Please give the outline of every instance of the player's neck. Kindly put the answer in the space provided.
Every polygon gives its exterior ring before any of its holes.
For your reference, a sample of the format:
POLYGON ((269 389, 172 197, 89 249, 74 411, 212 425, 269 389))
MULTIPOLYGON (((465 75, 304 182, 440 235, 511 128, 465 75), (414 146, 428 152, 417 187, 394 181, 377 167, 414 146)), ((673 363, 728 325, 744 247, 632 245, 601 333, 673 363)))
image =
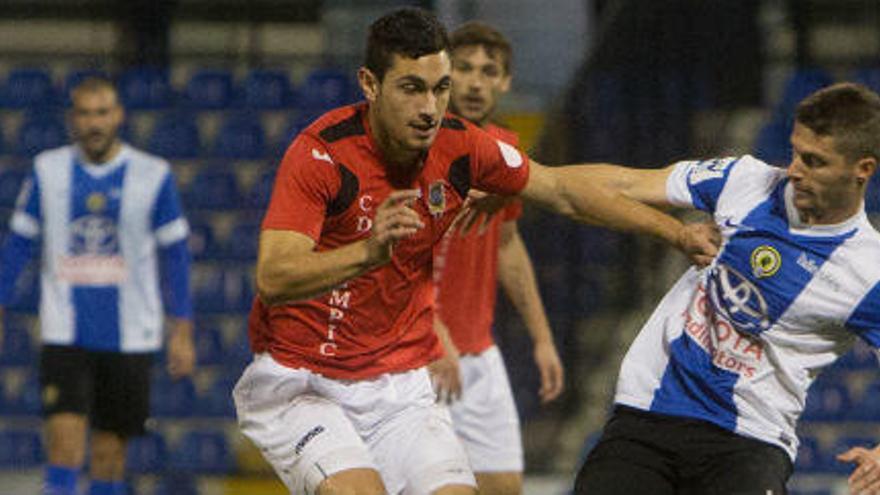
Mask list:
POLYGON ((102 165, 110 162, 118 156, 122 149, 122 142, 117 138, 107 149, 102 152, 94 153, 90 152, 80 145, 80 149, 85 159, 91 164, 98 165, 102 165))
POLYGON ((860 210, 861 206, 861 201, 849 206, 832 210, 808 209, 796 209, 800 219, 804 224, 814 226, 820 226, 835 225, 843 223, 855 216, 860 210))
POLYGON ((372 112, 368 112, 368 117, 369 125, 373 140, 381 154, 384 162, 387 167, 397 170, 404 171, 417 169, 421 165, 424 155, 423 151, 408 149, 395 140, 378 124, 378 120, 372 112))

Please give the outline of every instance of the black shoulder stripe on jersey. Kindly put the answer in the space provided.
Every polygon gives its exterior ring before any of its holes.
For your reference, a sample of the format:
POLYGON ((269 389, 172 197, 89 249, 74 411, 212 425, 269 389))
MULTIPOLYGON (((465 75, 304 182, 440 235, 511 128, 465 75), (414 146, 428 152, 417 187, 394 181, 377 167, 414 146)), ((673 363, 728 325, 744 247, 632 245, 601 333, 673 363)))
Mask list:
POLYGON ((338 215, 342 213, 353 203, 359 192, 359 181, 356 175, 343 165, 339 163, 338 168, 341 180, 341 185, 336 197, 333 198, 327 206, 326 213, 328 217, 338 215))
POLYGON ((320 131, 319 134, 322 139, 328 143, 332 143, 348 137, 362 135, 366 134, 363 124, 360 112, 356 112, 354 115, 320 131))
POLYGON ((466 128, 464 124, 460 119, 454 118, 449 117, 442 120, 441 127, 455 130, 464 131, 466 128))
POLYGON ((449 182, 462 199, 466 198, 471 185, 470 164, 470 159, 469 155, 463 155, 452 162, 449 171, 449 182))

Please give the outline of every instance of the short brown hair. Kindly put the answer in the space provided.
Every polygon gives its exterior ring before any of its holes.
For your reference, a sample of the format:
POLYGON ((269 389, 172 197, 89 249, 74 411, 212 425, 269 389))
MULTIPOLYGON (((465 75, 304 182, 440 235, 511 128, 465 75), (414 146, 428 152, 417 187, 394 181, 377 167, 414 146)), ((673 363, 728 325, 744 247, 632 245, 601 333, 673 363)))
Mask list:
POLYGON ((118 101, 118 92, 113 82, 106 78, 101 76, 89 76, 77 83, 70 91, 71 100, 76 94, 85 92, 88 93, 92 93, 104 90, 109 90, 115 94, 118 101))
POLYGON ((838 152, 851 161, 867 157, 872 157, 880 161, 880 96, 865 86, 854 83, 839 83, 819 90, 807 97, 798 104, 795 114, 795 121, 805 126, 818 135, 833 137, 838 152))
POLYGON ((502 60, 502 66, 507 74, 511 74, 511 67, 512 49, 509 41, 500 31, 489 25, 481 22, 471 21, 462 25, 452 33, 450 40, 451 48, 453 52, 457 49, 463 47, 478 46, 482 46, 490 56, 500 55, 502 60))
POLYGON ((412 59, 441 52, 449 48, 449 39, 444 27, 431 12, 418 8, 405 7, 394 11, 373 22, 369 29, 365 59, 365 65, 381 82, 392 63, 392 56, 396 54, 412 59))

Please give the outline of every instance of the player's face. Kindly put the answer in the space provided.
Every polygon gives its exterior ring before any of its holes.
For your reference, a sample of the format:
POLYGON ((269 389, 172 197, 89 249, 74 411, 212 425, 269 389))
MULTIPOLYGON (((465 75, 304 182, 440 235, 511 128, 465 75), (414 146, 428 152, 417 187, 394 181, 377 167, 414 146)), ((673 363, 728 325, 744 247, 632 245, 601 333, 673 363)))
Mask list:
POLYGON ((118 130, 122 123, 125 114, 118 102, 116 93, 109 89, 98 89, 100 90, 75 92, 72 96, 73 107, 71 113, 71 121, 75 138, 88 158, 95 162, 104 162, 109 158, 118 142, 117 137, 118 130))
POLYGON ((839 223, 856 213, 861 203, 865 184, 876 166, 872 159, 850 160, 836 150, 834 137, 830 136, 820 136, 807 127, 796 122, 791 137, 793 157, 787 171, 793 186, 793 201, 803 220, 808 223, 825 224, 839 223))
POLYGON ((483 45, 458 47, 453 53, 452 79, 453 83, 451 106, 453 112, 479 125, 483 125, 488 121, 495 109, 498 100, 501 95, 509 90, 511 77, 505 71, 501 54, 497 53, 489 54, 483 45))
POLYGON ((381 82, 367 69, 362 69, 359 75, 362 88, 370 104, 375 118, 373 131, 383 147, 392 148, 385 152, 398 153, 423 152, 429 148, 436 137, 449 103, 451 85, 449 57, 446 50, 414 59, 400 56, 396 54, 392 55, 392 63, 381 82))

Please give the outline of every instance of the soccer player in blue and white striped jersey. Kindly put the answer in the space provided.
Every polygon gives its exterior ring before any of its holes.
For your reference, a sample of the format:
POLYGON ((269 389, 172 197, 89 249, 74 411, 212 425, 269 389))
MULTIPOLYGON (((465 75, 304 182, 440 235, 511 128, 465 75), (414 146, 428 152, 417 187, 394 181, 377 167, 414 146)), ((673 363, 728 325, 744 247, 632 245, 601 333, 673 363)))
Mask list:
MULTIPOLYGON (((637 170, 607 165, 595 167, 596 178, 631 197, 651 204, 694 208, 711 213, 723 239, 719 254, 706 269, 689 269, 664 297, 631 346, 623 362, 617 386, 615 411, 577 478, 576 492, 594 495, 699 493, 704 494, 784 494, 798 446, 795 427, 806 402, 807 390, 820 371, 846 352, 857 338, 880 348, 880 234, 868 223, 863 196, 880 159, 880 97, 861 85, 842 83, 818 91, 798 104, 791 140, 794 156, 787 168, 776 168, 750 156, 678 163, 660 170, 637 170)), ((865 447, 846 452, 839 459, 857 464, 849 485, 853 493, 879 493, 880 448, 865 447)))
POLYGON ((114 87, 107 79, 89 78, 73 89, 70 120, 76 144, 42 152, 34 160, 33 172, 22 187, 10 224, 10 233, 0 253, 0 311, 10 303, 16 278, 40 242, 42 247, 40 319, 41 336, 40 375, 46 430, 48 464, 45 475, 44 494, 73 495, 85 456, 86 436, 91 423, 90 495, 122 494, 127 439, 143 433, 149 408, 150 357, 163 346, 164 315, 169 315, 168 372, 177 378, 191 373, 194 366, 191 305, 189 293, 190 254, 187 245, 188 225, 182 213, 179 197, 168 163, 121 142, 117 132, 125 116, 114 87))

